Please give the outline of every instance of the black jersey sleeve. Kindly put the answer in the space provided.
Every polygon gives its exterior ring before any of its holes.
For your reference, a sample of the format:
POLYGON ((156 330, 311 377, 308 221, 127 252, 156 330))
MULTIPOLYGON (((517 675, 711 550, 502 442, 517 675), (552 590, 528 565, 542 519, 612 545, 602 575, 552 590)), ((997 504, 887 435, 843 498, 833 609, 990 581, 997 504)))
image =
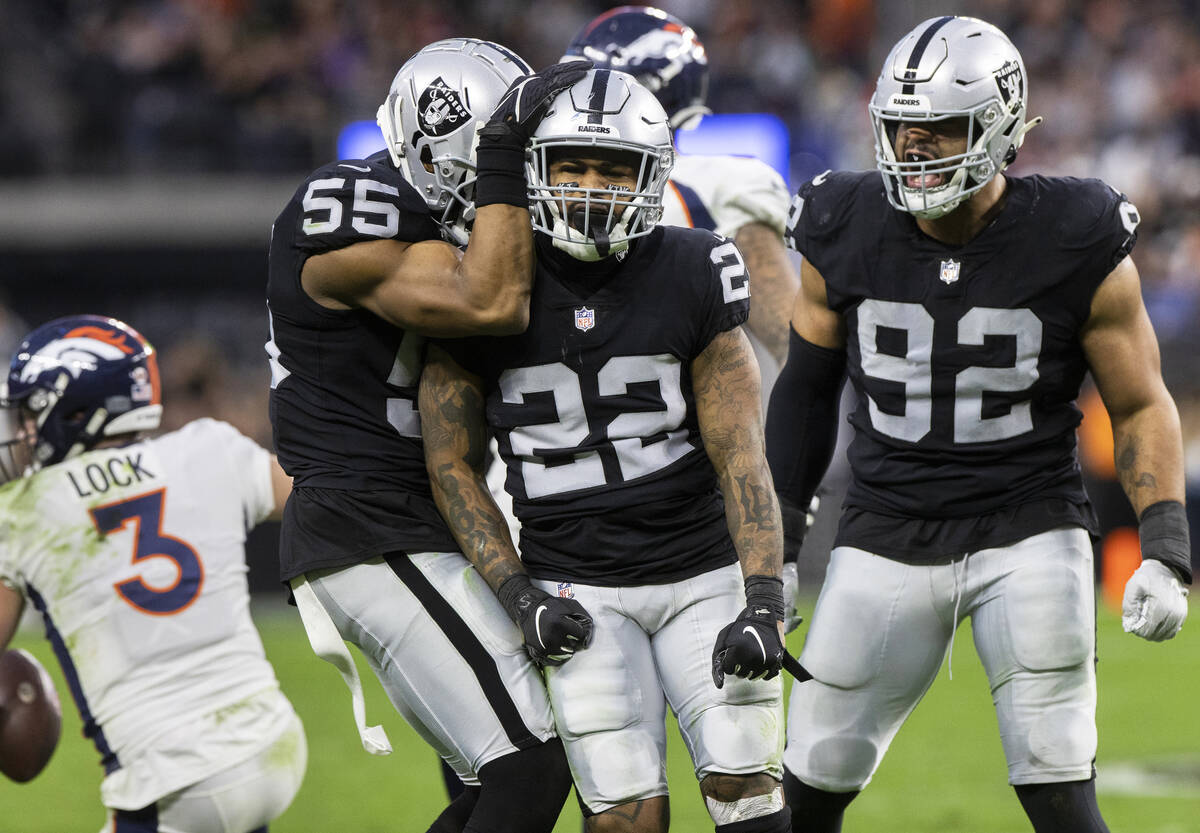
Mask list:
POLYGON ((715 234, 692 229, 694 236, 708 235, 707 261, 701 284, 698 288, 701 307, 696 346, 692 357, 699 355, 718 334, 732 329, 744 323, 749 316, 751 287, 743 258, 733 241, 715 234))
POLYGON ((1107 276, 1134 249, 1140 217, 1137 209, 1127 197, 1100 180, 1065 178, 1051 181, 1052 187, 1046 190, 1052 197, 1047 208, 1055 207, 1053 224, 1057 226, 1055 237, 1059 242, 1059 248, 1076 265, 1064 286, 1067 302, 1080 322, 1086 320, 1095 291, 1107 276))
POLYGON ((294 210, 284 212, 280 219, 295 224, 291 234, 296 247, 310 255, 343 248, 357 242, 384 239, 414 242, 440 238, 439 231, 424 200, 391 163, 385 152, 381 152, 363 160, 344 160, 326 165, 314 172, 293 196, 294 210))
POLYGON ((1079 180, 1071 201, 1077 222, 1067 228, 1064 242, 1084 256, 1084 269, 1104 277, 1131 252, 1135 245, 1140 217, 1138 210, 1126 196, 1100 180, 1079 180))
POLYGON ((836 172, 826 171, 800 186, 789 208, 785 238, 788 246, 803 255, 822 274, 826 268, 822 265, 821 250, 843 233, 848 218, 852 215, 865 181, 878 181, 878 175, 871 172, 836 172))

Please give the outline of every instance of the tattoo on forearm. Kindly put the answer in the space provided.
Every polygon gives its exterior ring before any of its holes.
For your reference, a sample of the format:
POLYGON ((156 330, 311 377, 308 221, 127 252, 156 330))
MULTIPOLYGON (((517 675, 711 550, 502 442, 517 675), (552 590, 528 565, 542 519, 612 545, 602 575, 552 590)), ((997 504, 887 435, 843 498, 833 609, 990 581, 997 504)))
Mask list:
POLYGON ((700 409, 704 444, 717 473, 725 502, 728 528, 746 574, 777 574, 782 562, 782 533, 777 504, 765 458, 762 426, 758 406, 761 397, 756 369, 750 367, 753 356, 740 333, 732 332, 716 337, 697 376, 696 397, 700 409))
POLYGON ((738 498, 742 511, 742 520, 744 524, 751 525, 760 530, 775 529, 778 525, 778 519, 768 490, 763 482, 751 482, 748 474, 742 474, 733 478, 738 488, 738 498))
POLYGON ((510 549, 511 545, 506 522, 493 504, 489 506, 490 500, 480 500, 479 484, 462 484, 450 465, 439 466, 436 488, 439 493, 441 508, 452 533, 466 555, 490 586, 497 589, 504 579, 520 571, 515 555, 510 549))
POLYGON ((435 502, 464 554, 494 590, 507 578, 521 570, 505 519, 487 489, 485 477, 487 439, 483 393, 477 386, 435 363, 426 366, 419 403, 423 413, 422 428, 435 502))
POLYGON ((1126 494, 1136 506, 1137 502, 1136 495, 1143 490, 1156 491, 1158 487, 1157 479, 1152 472, 1144 470, 1138 471, 1142 466, 1140 450, 1138 443, 1135 438, 1130 438, 1120 443, 1116 455, 1116 466, 1118 478, 1126 494))

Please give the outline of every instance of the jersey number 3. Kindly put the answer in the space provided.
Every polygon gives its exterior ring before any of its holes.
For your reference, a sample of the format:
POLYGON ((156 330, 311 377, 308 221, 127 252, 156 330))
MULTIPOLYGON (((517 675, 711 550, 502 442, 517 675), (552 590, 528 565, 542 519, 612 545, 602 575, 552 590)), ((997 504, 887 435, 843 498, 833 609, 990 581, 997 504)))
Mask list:
POLYGON ((134 522, 134 548, 132 563, 136 565, 146 559, 165 558, 172 561, 178 572, 175 583, 168 587, 151 586, 139 575, 114 584, 114 590, 128 603, 141 612, 153 615, 170 615, 180 612, 192 603, 200 593, 203 580, 203 565, 196 551, 184 541, 163 534, 161 527, 165 488, 139 496, 91 509, 90 514, 97 529, 103 536, 124 529, 130 521, 134 522))

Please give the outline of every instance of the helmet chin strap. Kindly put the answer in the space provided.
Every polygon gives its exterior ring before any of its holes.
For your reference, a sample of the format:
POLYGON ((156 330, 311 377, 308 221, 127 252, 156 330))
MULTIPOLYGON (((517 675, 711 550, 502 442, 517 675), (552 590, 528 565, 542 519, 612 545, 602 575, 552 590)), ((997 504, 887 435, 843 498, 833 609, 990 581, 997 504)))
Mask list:
POLYGON ((587 211, 583 206, 576 207, 571 213, 571 223, 566 222, 555 205, 551 204, 550 209, 554 217, 552 245, 578 260, 589 262, 595 262, 613 255, 619 255, 627 250, 630 242, 627 235, 628 229, 623 217, 615 223, 612 229, 606 229, 603 222, 593 224, 588 222, 587 211), (587 227, 591 237, 584 234, 582 227, 587 227))

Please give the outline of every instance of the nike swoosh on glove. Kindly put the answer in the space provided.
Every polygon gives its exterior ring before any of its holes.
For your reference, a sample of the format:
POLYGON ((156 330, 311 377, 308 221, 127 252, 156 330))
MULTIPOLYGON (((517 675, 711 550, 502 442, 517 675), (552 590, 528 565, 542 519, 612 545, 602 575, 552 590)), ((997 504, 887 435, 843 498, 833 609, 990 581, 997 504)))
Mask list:
POLYGON ((480 141, 495 144, 511 144, 524 148, 544 116, 550 102, 561 92, 583 78, 593 65, 591 61, 578 60, 552 65, 532 74, 516 79, 502 97, 487 122, 479 131, 480 141))
POLYGON ((784 649, 777 630, 778 619, 773 616, 763 616, 747 606, 737 618, 719 633, 715 645, 712 663, 713 680, 717 688, 723 688, 725 673, 752 680, 769 680, 778 675, 782 666, 784 649))
POLYGON ((554 596, 534 587, 526 575, 514 575, 505 580, 497 595, 512 619, 521 629, 527 653, 535 663, 545 666, 561 666, 578 650, 582 650, 590 645, 593 632, 593 620, 578 601, 554 596))
POLYGON ((1124 630, 1150 641, 1159 642, 1173 638, 1181 630, 1188 613, 1187 601, 1188 589, 1184 587, 1172 570, 1160 561, 1146 558, 1125 585, 1122 608, 1122 625, 1124 630))

